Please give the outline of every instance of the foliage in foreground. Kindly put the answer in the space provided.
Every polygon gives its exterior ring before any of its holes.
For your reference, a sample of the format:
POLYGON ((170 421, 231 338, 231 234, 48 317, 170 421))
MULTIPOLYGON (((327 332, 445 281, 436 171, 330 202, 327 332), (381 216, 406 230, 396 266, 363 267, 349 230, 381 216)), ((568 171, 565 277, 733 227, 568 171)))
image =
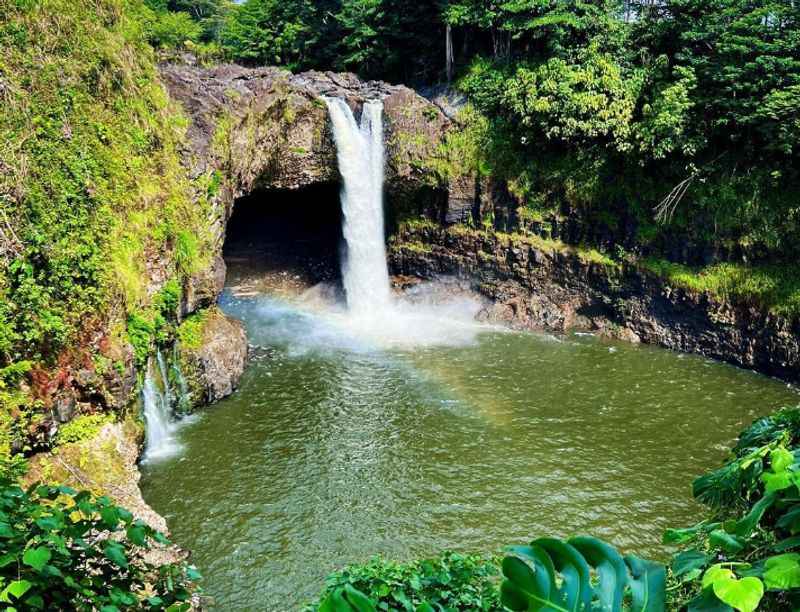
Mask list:
POLYGON ((502 584, 496 560, 478 556, 447 553, 436 559, 403 564, 375 559, 363 566, 352 566, 330 577, 321 603, 306 609, 322 612, 372 612, 376 610, 394 610, 408 612, 439 612, 465 610, 490 612, 506 610, 549 610, 556 611, 601 609, 610 611, 659 612, 664 609, 666 572, 663 566, 630 556, 623 557, 611 546, 595 538, 579 537, 568 541, 546 538, 536 540, 528 546, 510 548, 502 563, 502 584))
POLYGON ((710 610, 751 612, 756 609, 791 609, 800 605, 800 409, 785 409, 772 416, 760 419, 742 434, 730 460, 720 468, 697 479, 693 485, 694 496, 713 510, 712 517, 690 528, 667 530, 664 542, 691 545, 673 558, 672 569, 677 602, 692 611, 710 610))
MULTIPOLYGON (((498 560, 477 555, 465 555, 446 551, 440 556, 432 559, 402 563, 376 558, 363 565, 350 566, 330 576, 323 597, 331 605, 340 598, 349 599, 356 597, 347 587, 358 590, 380 610, 415 610, 424 603, 444 609, 466 609, 488 611, 503 610, 499 600, 498 581, 499 573, 498 560)), ((324 601, 318 610, 326 610, 324 601)), ((307 612, 318 609, 309 606, 307 612)))
POLYGON ((720 612, 797 609, 800 605, 800 408, 783 410, 756 421, 742 433, 729 461, 720 468, 696 479, 693 485, 694 498, 710 507, 712 516, 691 528, 667 530, 663 542, 682 546, 670 563, 669 587, 664 591, 665 572, 660 566, 631 557, 622 558, 610 546, 592 538, 576 538, 566 542, 548 539, 536 540, 528 547, 511 548, 502 563, 502 586, 493 560, 449 554, 437 560, 404 564, 375 560, 364 566, 353 566, 331 576, 321 604, 308 609, 340 612, 382 610, 418 611, 441 610, 555 610, 590 609, 585 602, 604 602, 606 610, 661 610, 666 608, 691 612, 720 612))
POLYGON ((11 610, 100 610, 104 612, 118 612, 124 610, 168 610, 172 612, 188 610, 194 582, 200 577, 193 567, 171 564, 156 566, 143 557, 154 543, 167 544, 165 537, 132 516, 130 512, 113 504, 107 497, 94 497, 89 491, 78 492, 68 487, 36 486, 26 491, 7 480, 0 483, 0 608, 11 610))

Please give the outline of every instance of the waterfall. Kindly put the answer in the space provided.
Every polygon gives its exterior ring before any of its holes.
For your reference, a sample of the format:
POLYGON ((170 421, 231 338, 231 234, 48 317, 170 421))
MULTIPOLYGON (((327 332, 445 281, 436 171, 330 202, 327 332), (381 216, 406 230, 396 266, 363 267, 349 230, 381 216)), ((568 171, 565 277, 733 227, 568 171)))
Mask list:
POLYGON ((348 308, 352 313, 365 314, 379 312, 390 304, 390 285, 386 257, 383 210, 384 149, 382 115, 383 107, 381 101, 369 101, 364 104, 360 124, 356 120, 350 108, 344 100, 336 98, 324 98, 331 116, 340 172, 343 179, 341 202, 344 219, 343 230, 347 251, 342 263, 342 273, 348 308))
POLYGON ((172 416, 173 412, 173 404, 175 397, 170 387, 167 364, 162 353, 158 349, 155 359, 151 358, 148 362, 142 390, 145 424, 145 448, 143 460, 147 461, 172 456, 180 450, 180 446, 174 437, 177 425, 172 416))
POLYGON ((179 415, 187 415, 192 409, 190 394, 187 381, 180 367, 180 353, 177 341, 173 347, 173 354, 172 369, 178 388, 178 393, 176 409, 179 415))
POLYGON ((166 361, 163 354, 159 348, 156 353, 156 361, 163 386, 164 400, 165 404, 169 407, 171 407, 173 403, 173 398, 171 390, 166 361))

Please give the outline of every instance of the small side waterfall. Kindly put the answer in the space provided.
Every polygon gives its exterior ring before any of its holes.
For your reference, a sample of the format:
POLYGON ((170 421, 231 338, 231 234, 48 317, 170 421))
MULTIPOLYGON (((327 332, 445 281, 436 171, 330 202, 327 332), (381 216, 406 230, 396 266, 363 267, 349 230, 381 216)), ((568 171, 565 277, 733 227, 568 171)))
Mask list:
POLYGON ((170 382, 167 363, 162 352, 158 350, 155 357, 149 359, 142 390, 145 424, 145 448, 143 460, 147 461, 169 457, 179 452, 180 446, 175 437, 178 423, 173 419, 173 409, 175 403, 180 401, 180 394, 177 398, 171 387, 170 382))
POLYGON ((349 310, 357 314, 374 313, 388 307, 390 300, 390 284, 386 260, 383 209, 384 151, 382 115, 383 107, 381 101, 369 101, 364 104, 360 125, 345 101, 337 98, 324 98, 331 116, 340 172, 344 182, 341 194, 341 201, 344 218, 343 231, 348 251, 342 263, 343 282, 349 310))

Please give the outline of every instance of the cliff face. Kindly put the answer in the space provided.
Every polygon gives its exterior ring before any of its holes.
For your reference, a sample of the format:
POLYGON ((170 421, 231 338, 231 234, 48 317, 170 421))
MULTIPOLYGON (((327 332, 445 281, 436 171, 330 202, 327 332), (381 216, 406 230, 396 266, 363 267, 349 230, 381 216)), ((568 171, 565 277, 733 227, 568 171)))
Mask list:
POLYGON ((424 278, 451 275, 465 280, 493 301, 494 306, 483 314, 488 318, 523 328, 553 331, 588 330, 636 342, 647 342, 678 351, 696 353, 792 381, 800 381, 800 324, 744 304, 735 304, 669 285, 661 278, 635 265, 616 263, 593 251, 586 251, 536 238, 479 232, 460 228, 445 228, 430 224, 417 224, 403 229, 390 243, 389 258, 394 273, 424 278))
POLYGON ((435 152, 451 122, 438 107, 408 88, 379 82, 363 82, 351 74, 308 72, 295 75, 277 68, 250 69, 230 64, 208 69, 186 64, 165 64, 160 67, 161 76, 173 99, 180 102, 190 119, 185 157, 192 177, 209 172, 217 173, 221 182, 216 201, 223 220, 237 198, 260 189, 295 189, 339 180, 335 149, 324 96, 344 98, 357 114, 366 99, 383 100, 387 147, 387 189, 389 199, 424 195, 432 190, 437 180, 425 167, 425 161, 435 152))
MULTIPOLYGON (((745 304, 733 304, 675 287, 633 265, 618 265, 562 245, 555 248, 539 241, 465 229, 491 217, 495 228, 518 229, 517 203, 504 182, 478 176, 448 139, 463 128, 436 105, 407 87, 358 80, 354 75, 313 72, 294 75, 278 68, 251 69, 229 64, 207 69, 190 63, 159 65, 157 73, 146 50, 137 51, 143 65, 131 71, 148 76, 147 98, 156 109, 145 129, 149 148, 132 157, 142 172, 109 163, 104 157, 116 142, 99 129, 86 136, 98 159, 125 175, 132 186, 125 198, 107 211, 114 223, 106 236, 88 212, 63 230, 74 233, 84 226, 97 234, 96 264, 110 267, 102 278, 117 278, 99 315, 77 320, 68 348, 49 363, 36 364, 24 385, 43 410, 21 427, 13 408, 4 413, 2 445, 24 452, 48 449, 61 426, 77 416, 99 412, 136 413, 137 372, 162 331, 159 317, 169 319, 175 336, 190 316, 213 308, 226 280, 222 251, 227 225, 237 199, 260 190, 293 190, 341 181, 324 95, 344 98, 357 114, 366 99, 383 100, 387 151, 387 213, 393 238, 389 262, 396 273, 426 278, 447 274, 464 278, 496 303, 486 316, 522 327, 560 331, 583 328, 714 357, 791 380, 800 379, 799 325, 745 304), (401 221, 426 217, 430 222, 410 226, 401 221), (169 287, 178 284, 177 299, 169 287)), ((197 404, 217 400, 235 389, 248 349, 241 329, 212 310, 197 347, 184 347, 187 373, 193 376, 193 401, 197 404)), ((84 115, 69 118, 38 139, 60 152, 78 139, 77 125, 84 115)), ((22 312, 28 307, 17 290, 17 280, 0 283, 0 295, 22 312)), ((81 196, 93 204, 107 198, 88 178, 81 196)), ((2 265, 23 254, 20 245, 2 243, 2 265)), ((121 104, 116 98, 84 112, 107 113, 121 104)), ((132 120, 112 115, 121 133, 132 120)), ((139 132, 131 128, 130 142, 142 148, 139 132)), ((88 177, 101 186, 118 177, 88 177)), ((557 232, 568 240, 571 230, 565 225, 557 232)), ((44 84, 30 95, 43 95, 50 90, 44 84)), ((24 204, 25 192, 12 196, 24 204)), ((145 96, 132 88, 130 95, 145 96)), ((69 246, 69 236, 59 236, 69 246)))
MULTIPOLYGON (((387 188, 391 210, 408 203, 429 202, 441 212, 445 194, 425 163, 435 152, 451 122, 437 107, 406 87, 361 81, 352 75, 313 72, 296 75, 274 68, 248 69, 234 65, 205 69, 189 64, 168 64, 154 70, 151 51, 136 37, 125 51, 138 62, 130 82, 148 82, 146 93, 133 87, 119 94, 131 103, 127 106, 115 98, 107 100, 95 92, 93 115, 115 130, 105 137, 100 128, 91 132, 90 146, 101 170, 107 166, 121 174, 110 178, 130 187, 122 202, 110 202, 90 181, 108 181, 107 177, 87 178, 85 199, 109 204, 102 212, 111 227, 104 234, 97 218, 88 213, 64 226, 62 243, 91 244, 91 265, 104 270, 88 280, 70 278, 56 285, 67 285, 76 296, 102 294, 102 298, 80 306, 92 314, 80 317, 67 308, 69 334, 57 350, 42 330, 42 343, 51 353, 34 362, 28 381, 23 380, 20 407, 30 400, 39 403, 28 424, 13 415, 23 412, 15 405, 3 405, 0 447, 6 441, 5 452, 35 452, 50 449, 60 428, 78 416, 110 411, 119 415, 137 412, 137 376, 156 344, 170 343, 184 319, 214 306, 225 282, 225 266, 222 254, 226 225, 237 199, 258 190, 291 190, 339 180, 335 148, 323 95, 345 98, 357 114, 365 100, 379 98, 384 102, 387 145, 387 188), (144 130, 116 110, 135 106, 139 102, 156 108, 144 130), (125 152, 134 145, 141 147, 142 132, 147 138, 148 151, 125 152), (111 163, 109 150, 122 157, 131 168, 111 163)), ((198 378, 195 402, 215 401, 234 389, 246 355, 245 337, 215 311, 203 336, 204 347, 189 351, 187 361, 198 378)), ((69 154, 68 146, 78 138, 78 124, 89 123, 89 116, 75 115, 45 134, 38 133, 36 144, 69 154)), ((20 292, 10 277, 7 283, 0 282, 0 295, 19 310, 20 339, 31 331, 25 329, 28 293, 20 292)), ((0 268, 25 252, 14 249, 0 257, 0 268)), ((20 225, 14 225, 20 236, 43 229, 20 225)), ((61 161, 49 159, 38 160, 50 170, 61 161)), ((18 205, 23 208, 27 194, 20 191, 18 205)), ((46 94, 43 86, 28 96, 46 94)), ((48 258, 57 250, 42 248, 48 258)), ((70 32, 59 35, 72 41, 70 32)), ((74 79, 83 78, 77 67, 74 79)))

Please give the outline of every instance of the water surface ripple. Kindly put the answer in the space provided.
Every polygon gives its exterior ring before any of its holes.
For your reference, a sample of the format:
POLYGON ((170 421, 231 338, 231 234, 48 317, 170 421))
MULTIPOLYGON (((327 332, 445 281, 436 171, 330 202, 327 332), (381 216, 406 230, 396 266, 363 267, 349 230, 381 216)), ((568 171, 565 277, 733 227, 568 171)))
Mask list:
POLYGON ((690 494, 691 478, 720 462, 736 434, 751 420, 782 405, 798 403, 796 392, 777 381, 696 357, 576 336, 562 338, 488 330, 455 345, 381 350, 327 320, 265 298, 238 300, 226 295, 224 308, 247 323, 251 342, 276 348, 273 356, 257 358, 247 370, 238 392, 180 431, 183 455, 144 466, 143 491, 148 502, 167 518, 174 540, 193 551, 193 559, 205 576, 205 588, 222 610, 291 610, 314 596, 328 573, 346 563, 364 561, 376 554, 405 558, 429 555, 444 548, 483 551, 545 535, 566 536, 587 532, 607 539, 626 551, 657 557, 666 554, 659 542, 665 527, 689 525, 701 515, 690 494))

